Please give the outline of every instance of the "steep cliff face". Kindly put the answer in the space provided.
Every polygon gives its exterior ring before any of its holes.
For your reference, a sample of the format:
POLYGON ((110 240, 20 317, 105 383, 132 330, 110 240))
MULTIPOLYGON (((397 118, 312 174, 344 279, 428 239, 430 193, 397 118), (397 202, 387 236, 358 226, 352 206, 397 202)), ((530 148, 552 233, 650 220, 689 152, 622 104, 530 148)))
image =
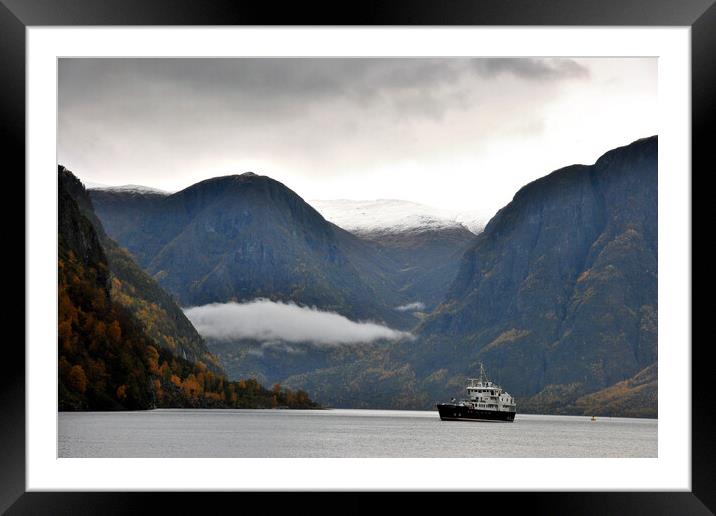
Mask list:
POLYGON ((60 168, 58 190, 58 403, 59 410, 146 409, 152 406, 152 392, 144 361, 144 344, 135 344, 127 319, 112 304, 110 294, 110 274, 107 260, 92 222, 84 215, 72 195, 74 176, 60 168), (120 342, 123 332, 130 341, 121 347, 120 342), (121 393, 116 390, 123 385, 121 393))
POLYGON ((95 230, 91 220, 84 216, 80 208, 74 199, 75 187, 74 176, 62 166, 58 170, 58 241, 60 256, 68 257, 70 252, 74 255, 74 259, 85 267, 94 269, 96 276, 96 286, 109 295, 110 284, 109 280, 110 276, 106 256, 100 242, 100 238, 95 230))
POLYGON ((518 396, 530 397, 545 389, 569 390, 571 396, 601 389, 632 376, 657 360, 657 137, 651 137, 606 153, 592 166, 572 166, 557 171, 524 187, 491 221, 465 256, 447 298, 420 330, 429 350, 414 364, 418 371, 429 372, 439 361, 457 373, 472 374, 480 360, 486 362, 518 396))

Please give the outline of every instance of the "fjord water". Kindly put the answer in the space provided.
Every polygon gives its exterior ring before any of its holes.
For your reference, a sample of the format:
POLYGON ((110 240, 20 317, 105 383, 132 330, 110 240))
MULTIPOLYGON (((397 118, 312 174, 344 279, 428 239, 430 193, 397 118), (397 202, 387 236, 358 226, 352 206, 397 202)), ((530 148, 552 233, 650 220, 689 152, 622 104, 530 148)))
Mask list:
POLYGON ((351 409, 317 410, 187 410, 170 409, 132 412, 61 412, 58 416, 58 457, 326 457, 352 458, 359 457, 657 457, 657 419, 601 418, 594 421, 587 417, 518 414, 514 423, 464 422, 441 422, 436 411, 355 410, 351 409))

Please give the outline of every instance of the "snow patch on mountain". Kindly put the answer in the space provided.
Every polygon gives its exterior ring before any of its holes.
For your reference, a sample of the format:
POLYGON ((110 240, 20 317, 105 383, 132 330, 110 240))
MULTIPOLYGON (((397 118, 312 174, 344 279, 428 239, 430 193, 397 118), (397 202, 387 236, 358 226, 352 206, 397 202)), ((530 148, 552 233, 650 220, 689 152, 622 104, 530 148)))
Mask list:
POLYGON ((95 189, 101 189, 110 188, 110 185, 99 183, 89 182, 85 181, 81 181, 86 189, 88 190, 95 189))
POLYGON ((411 303, 406 304, 396 307, 396 310, 401 311, 408 311, 412 312, 415 311, 424 310, 426 305, 422 302, 413 302, 411 303))
POLYGON ((425 231, 449 229, 463 227, 476 234, 483 230, 488 217, 478 212, 456 211, 440 209, 409 201, 392 199, 382 199, 361 201, 340 199, 338 200, 314 200, 309 202, 325 219, 348 231, 358 234, 397 233, 412 231, 425 231))
POLYGON ((483 230, 491 217, 492 216, 483 212, 475 211, 464 211, 455 213, 455 220, 463 225, 470 231, 476 235, 480 234, 483 230))
POLYGON ((144 194, 169 195, 172 193, 160 189, 139 185, 131 184, 116 186, 103 185, 94 183, 85 183, 85 187, 89 190, 99 190, 117 192, 122 192, 144 194))

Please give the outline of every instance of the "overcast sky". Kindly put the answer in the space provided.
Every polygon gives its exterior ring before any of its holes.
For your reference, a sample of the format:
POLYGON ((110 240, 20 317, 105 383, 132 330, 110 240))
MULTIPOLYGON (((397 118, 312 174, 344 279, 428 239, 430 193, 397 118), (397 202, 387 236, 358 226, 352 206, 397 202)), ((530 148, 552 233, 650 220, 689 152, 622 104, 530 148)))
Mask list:
POLYGON ((531 58, 439 59, 255 59, 59 59, 58 160, 84 181, 111 185, 138 184, 174 191, 211 177, 251 171, 278 179, 306 199, 403 199, 439 207, 492 213, 508 202, 521 185, 571 163, 592 163, 607 150, 657 133, 657 59, 649 58, 535 59, 531 58))

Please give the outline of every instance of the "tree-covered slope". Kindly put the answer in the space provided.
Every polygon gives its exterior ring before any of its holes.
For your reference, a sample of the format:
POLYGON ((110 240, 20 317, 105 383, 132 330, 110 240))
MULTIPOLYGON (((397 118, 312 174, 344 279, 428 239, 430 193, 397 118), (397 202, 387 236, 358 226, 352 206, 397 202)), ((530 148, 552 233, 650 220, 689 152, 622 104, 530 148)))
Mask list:
POLYGON ((305 407, 315 406, 304 392, 284 389, 277 385, 271 392, 252 380, 230 382, 200 361, 195 363, 176 355, 167 348, 156 346, 155 337, 148 333, 146 323, 132 305, 112 296, 113 273, 102 245, 103 238, 96 228, 86 205, 82 207, 74 200, 82 186, 71 173, 60 166, 58 178, 58 405, 60 410, 94 410, 143 409, 155 407, 268 407, 276 406, 305 407))
POLYGON ((65 189, 77 204, 85 218, 92 224, 106 258, 111 275, 109 283, 110 295, 114 302, 132 312, 156 347, 162 347, 191 362, 202 362, 216 373, 223 373, 215 356, 211 354, 200 336, 171 296, 134 262, 132 256, 105 233, 103 225, 95 215, 92 201, 80 181, 70 172, 59 166, 59 177, 65 189))

